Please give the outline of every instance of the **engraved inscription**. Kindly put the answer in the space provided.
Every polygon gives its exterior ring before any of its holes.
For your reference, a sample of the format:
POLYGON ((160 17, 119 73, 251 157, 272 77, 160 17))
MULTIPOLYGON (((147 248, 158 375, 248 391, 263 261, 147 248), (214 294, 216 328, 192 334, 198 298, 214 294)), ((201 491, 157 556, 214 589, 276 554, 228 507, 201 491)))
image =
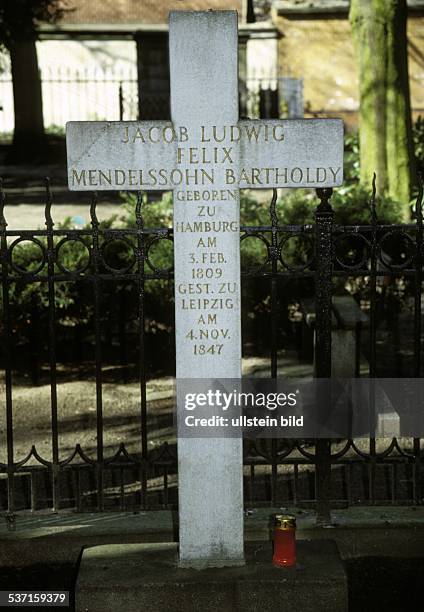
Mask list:
MULTIPOLYGON (((342 123, 334 120, 260 121, 241 121, 234 125, 201 124, 175 125, 170 122, 141 122, 101 123, 103 138, 99 136, 96 144, 99 148, 81 165, 79 152, 69 152, 69 182, 71 189, 118 189, 173 190, 175 206, 181 207, 174 221, 174 237, 180 246, 175 288, 176 311, 186 314, 180 320, 183 341, 191 354, 203 359, 211 355, 226 355, 226 349, 235 339, 232 327, 240 301, 239 273, 234 264, 234 237, 239 235, 238 201, 240 188, 298 187, 302 186, 319 187, 341 184, 342 178, 342 123), (333 130, 334 138, 328 139, 328 129, 333 130), (331 143, 338 138, 338 145, 334 148, 331 143)), ((69 126, 69 141, 73 141, 74 123, 69 126)))

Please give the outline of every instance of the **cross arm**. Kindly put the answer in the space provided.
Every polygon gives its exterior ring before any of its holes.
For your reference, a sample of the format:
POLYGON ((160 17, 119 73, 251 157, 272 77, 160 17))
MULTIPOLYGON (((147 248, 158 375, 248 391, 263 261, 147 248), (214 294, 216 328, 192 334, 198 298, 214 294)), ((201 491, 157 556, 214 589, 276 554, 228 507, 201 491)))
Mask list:
POLYGON ((171 174, 175 167, 178 140, 185 137, 183 129, 177 134, 170 121, 107 121, 85 122, 73 121, 67 123, 66 130, 68 176, 69 189, 77 191, 98 190, 168 190, 174 188, 173 181, 178 183, 178 173, 171 174))

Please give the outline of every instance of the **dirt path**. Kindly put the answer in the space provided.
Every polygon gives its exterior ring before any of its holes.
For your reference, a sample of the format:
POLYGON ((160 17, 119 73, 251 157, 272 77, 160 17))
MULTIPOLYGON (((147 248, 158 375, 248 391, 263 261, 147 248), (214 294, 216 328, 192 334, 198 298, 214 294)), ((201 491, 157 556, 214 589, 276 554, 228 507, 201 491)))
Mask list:
MULTIPOLYGON (((60 459, 64 459, 72 453, 77 443, 89 454, 95 457, 96 443, 96 390, 95 379, 87 380, 70 380, 57 385, 60 459)), ((33 443, 37 450, 44 459, 51 460, 51 393, 49 384, 34 387, 19 381, 13 386, 13 411, 15 460, 22 460, 29 452, 33 443)), ((123 383, 115 382, 104 368, 105 381, 102 386, 104 447, 106 457, 112 456, 118 449, 121 442, 125 442, 127 450, 132 453, 139 453, 141 448, 140 399, 140 385, 136 382, 123 383)), ((169 376, 150 380, 147 385, 147 423, 149 448, 153 449, 166 441, 171 444, 175 441, 175 433, 173 429, 174 379, 169 376)), ((311 375, 311 364, 300 364, 291 357, 280 359, 280 374, 301 377, 311 375)), ((269 376, 269 359, 251 357, 243 360, 244 376, 269 376)), ((0 461, 6 461, 5 388, 3 374, 0 380, 0 461)))

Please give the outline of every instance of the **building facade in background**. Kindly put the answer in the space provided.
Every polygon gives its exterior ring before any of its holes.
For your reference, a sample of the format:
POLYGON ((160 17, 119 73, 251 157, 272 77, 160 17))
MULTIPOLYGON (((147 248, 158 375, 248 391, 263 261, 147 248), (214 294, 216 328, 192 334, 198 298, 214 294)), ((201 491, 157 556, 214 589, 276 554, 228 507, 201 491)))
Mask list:
MULTIPOLYGON (((240 115, 245 116, 278 116, 283 111, 291 116, 301 116, 303 111, 300 79, 285 79, 279 68, 278 29, 271 19, 270 3, 259 8, 247 0, 145 0, 68 0, 70 9, 58 23, 53 25, 40 24, 37 50, 42 81, 44 122, 47 128, 62 130, 68 120, 169 119, 168 15, 170 10, 237 9, 239 16, 240 115), (288 101, 280 103, 285 94, 288 101)), ((13 92, 5 58, 2 63, 6 66, 0 74, 0 133, 11 133, 13 129, 13 92)))
MULTIPOLYGON (((358 82, 356 74, 356 64, 352 36, 348 17, 350 0, 275 0, 272 4, 272 19, 280 34, 279 45, 279 62, 282 70, 295 78, 303 78, 304 94, 305 116, 341 116, 349 127, 357 126, 358 96, 358 82)), ((424 114, 424 0, 408 0, 408 42, 409 72, 413 118, 424 114)))
MULTIPOLYGON (((142 0, 67 0, 70 9, 56 25, 40 24, 37 48, 42 83, 44 123, 47 129, 62 131, 68 120, 169 119, 168 15, 170 10, 236 9, 239 14, 239 29, 240 115, 253 118, 266 117, 336 116, 344 119, 347 126, 353 128, 357 125, 358 87, 354 49, 348 16, 350 0, 142 0)), ((424 114, 424 0, 408 0, 408 44, 411 102, 414 118, 424 114)), ((0 57, 0 138, 12 134, 14 125, 12 85, 7 56, 0 57)))

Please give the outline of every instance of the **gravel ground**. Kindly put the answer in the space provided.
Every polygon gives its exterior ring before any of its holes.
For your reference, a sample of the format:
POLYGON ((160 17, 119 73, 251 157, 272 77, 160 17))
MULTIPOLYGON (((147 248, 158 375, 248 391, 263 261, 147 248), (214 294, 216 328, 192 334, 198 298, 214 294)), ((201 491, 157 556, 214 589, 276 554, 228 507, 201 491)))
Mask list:
MULTIPOLYGON (((96 447, 96 388, 94 379, 78 380, 77 375, 58 368, 58 387, 57 385, 60 459, 64 459, 74 450, 76 443, 80 443, 83 449, 90 454, 94 454, 96 447)), ((140 386, 138 382, 118 383, 120 373, 118 369, 104 367, 103 374, 102 396, 103 400, 104 444, 107 451, 106 456, 111 456, 118 450, 120 442, 124 442, 129 452, 137 453, 141 451, 140 404, 140 386)), ((49 384, 32 387, 25 378, 14 379, 13 392, 14 441, 16 461, 22 459, 29 453, 32 444, 36 445, 37 451, 45 458, 51 461, 51 392, 49 384)), ((149 447, 153 449, 164 442, 175 443, 175 436, 172 425, 174 381, 168 376, 149 380, 147 386, 147 398, 148 408, 147 419, 149 447)), ((300 364, 289 355, 280 359, 280 374, 301 377, 311 375, 311 363, 300 364)), ((6 459, 6 435, 4 374, 0 373, 0 462, 6 459)), ((243 360, 244 375, 255 376, 269 376, 269 359, 252 357, 243 360)))
MULTIPOLYGON (((102 386, 105 457, 113 456, 123 441, 129 453, 139 453, 141 449, 140 406, 140 386, 138 382, 116 383, 117 369, 104 368, 104 382, 102 386)), ((96 381, 92 380, 65 380, 57 385, 60 459, 64 459, 72 453, 77 443, 91 456, 95 457, 96 443, 96 381)), ((14 444, 15 460, 22 460, 34 444, 42 457, 51 461, 51 393, 49 383, 34 387, 22 380, 16 380, 13 390, 14 444)), ((147 385, 147 417, 148 441, 150 451, 166 442, 175 445, 175 433, 173 427, 173 378, 163 377, 150 380, 147 385)), ((311 364, 300 364, 289 355, 280 360, 280 375, 302 377, 311 375, 311 364)), ((269 376, 269 359, 252 357, 243 360, 244 376, 269 376)), ((6 445, 5 394, 4 379, 0 378, 0 461, 6 461, 6 445)), ((382 452, 388 445, 391 439, 378 439, 378 450, 382 452)), ((358 446, 365 451, 369 448, 367 439, 358 441, 358 446)), ((66 378, 66 373, 59 370, 58 379, 66 378)), ((402 444, 410 446, 410 440, 404 440, 402 444)))
MULTIPOLYGON (((61 383, 57 386, 60 460, 69 457, 78 442, 89 455, 95 456, 96 442, 96 390, 94 381, 81 381, 77 380, 61 383)), ((22 460, 30 450, 31 444, 35 445, 40 455, 47 460, 51 460, 51 418, 50 385, 43 385, 35 388, 28 386, 15 386, 13 396, 14 432, 15 460, 22 460)), ((118 450, 120 442, 124 442, 128 451, 134 453, 140 452, 140 386, 136 383, 121 384, 117 383, 103 383, 103 400, 104 446, 108 457, 118 450)), ((151 448, 166 441, 173 442, 172 422, 173 396, 173 382, 171 378, 150 381, 147 388, 149 443, 151 448)), ((6 456, 5 387, 0 384, 0 461, 5 461, 6 456)))

